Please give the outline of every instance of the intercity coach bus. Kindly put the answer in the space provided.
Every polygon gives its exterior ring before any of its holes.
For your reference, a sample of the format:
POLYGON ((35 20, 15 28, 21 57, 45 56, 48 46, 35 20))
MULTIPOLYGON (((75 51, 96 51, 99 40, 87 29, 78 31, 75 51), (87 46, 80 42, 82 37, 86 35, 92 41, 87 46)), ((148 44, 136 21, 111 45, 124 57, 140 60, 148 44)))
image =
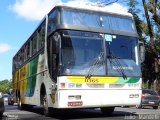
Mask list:
POLYGON ((43 111, 45 115, 51 114, 51 109, 65 109, 88 108, 100 108, 103 113, 107 114, 111 114, 116 106, 120 106, 124 105, 131 106, 140 104, 142 91, 141 90, 142 79, 141 74, 140 63, 138 34, 137 33, 132 15, 113 13, 98 9, 99 10, 70 7, 65 5, 60 5, 55 7, 49 12, 26 42, 22 46, 13 58, 13 88, 18 104, 19 109, 23 109, 31 107, 35 105, 43 107, 43 111))

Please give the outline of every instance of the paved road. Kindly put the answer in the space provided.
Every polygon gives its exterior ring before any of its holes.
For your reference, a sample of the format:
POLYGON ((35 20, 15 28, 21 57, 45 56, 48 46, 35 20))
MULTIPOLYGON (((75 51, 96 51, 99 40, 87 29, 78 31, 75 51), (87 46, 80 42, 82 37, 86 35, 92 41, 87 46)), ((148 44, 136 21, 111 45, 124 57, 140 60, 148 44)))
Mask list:
POLYGON ((128 119, 132 120, 137 119, 144 119, 142 120, 151 119, 160 120, 160 107, 158 110, 154 110, 150 108, 142 109, 136 109, 135 107, 127 108, 116 107, 114 112, 112 116, 109 116, 103 115, 99 109, 91 110, 91 109, 68 111, 61 111, 54 113, 54 115, 50 117, 46 117, 43 115, 42 114, 42 109, 37 107, 34 107, 33 110, 29 111, 22 111, 18 110, 16 105, 12 106, 8 105, 5 105, 6 111, 5 109, 3 120, 18 120, 16 119, 23 120, 63 120, 85 120, 121 120, 128 119))

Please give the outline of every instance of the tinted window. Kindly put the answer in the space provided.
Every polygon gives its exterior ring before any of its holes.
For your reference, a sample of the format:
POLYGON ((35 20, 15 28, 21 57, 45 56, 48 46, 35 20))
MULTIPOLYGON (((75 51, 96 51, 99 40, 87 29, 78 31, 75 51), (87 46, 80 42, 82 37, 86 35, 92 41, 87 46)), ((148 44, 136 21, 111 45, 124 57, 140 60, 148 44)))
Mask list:
POLYGON ((155 91, 151 90, 143 90, 142 93, 144 94, 157 95, 158 95, 155 91))
POLYGON ((76 25, 81 26, 93 27, 100 28, 104 28, 109 30, 113 30, 120 31, 136 33, 135 26, 134 28, 134 23, 132 19, 128 17, 125 17, 118 15, 104 13, 100 13, 91 11, 78 10, 64 9, 62 12, 62 24, 76 25))
POLYGON ((125 59, 130 59, 135 60, 135 48, 137 44, 138 40, 137 38, 125 36, 116 35, 112 35, 116 38, 112 38, 114 39, 110 42, 106 42, 107 49, 107 53, 108 55, 111 54, 116 57, 118 58, 125 59))
POLYGON ((8 97, 8 94, 4 94, 3 97, 8 97))
POLYGON ((63 41, 62 42, 62 58, 63 70, 62 74, 65 75, 83 75, 88 74, 94 69, 90 67, 94 64, 97 64, 93 66, 96 69, 94 73, 96 75, 105 75, 104 64, 97 63, 98 59, 102 59, 103 53, 103 42, 102 38, 98 37, 98 34, 94 33, 86 32, 79 32, 73 31, 75 32, 68 31, 68 33, 64 33, 62 34, 67 34, 62 37, 63 41))
POLYGON ((57 16, 56 18, 57 14, 57 13, 58 12, 54 11, 49 15, 48 22, 48 34, 50 34, 54 29, 55 31, 55 27, 57 22, 57 16))
POLYGON ((45 38, 45 24, 44 21, 38 30, 37 33, 38 46, 38 50, 39 50, 44 46, 45 38))

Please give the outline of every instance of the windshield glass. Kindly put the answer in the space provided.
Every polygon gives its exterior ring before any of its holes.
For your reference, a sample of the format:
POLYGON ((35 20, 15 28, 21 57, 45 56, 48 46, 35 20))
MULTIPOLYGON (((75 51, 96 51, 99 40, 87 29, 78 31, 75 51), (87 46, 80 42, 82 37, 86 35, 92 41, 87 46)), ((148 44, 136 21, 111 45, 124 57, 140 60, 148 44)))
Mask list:
POLYGON ((64 9, 62 10, 61 19, 61 23, 64 24, 69 25, 73 25, 89 27, 99 28, 103 28, 107 30, 116 31, 120 31, 130 33, 136 33, 136 29, 135 28, 134 23, 131 17, 126 17, 118 15, 106 13, 100 12, 91 11, 87 10, 69 9, 64 9))
POLYGON ((138 40, 137 38, 133 37, 124 36, 118 35, 106 35, 106 39, 105 37, 106 43, 106 49, 107 55, 108 61, 107 59, 108 73, 109 75, 118 76, 126 75, 127 76, 140 76, 140 68, 136 63, 136 54, 135 52, 137 48, 138 40))
POLYGON ((115 57, 119 59, 131 59, 135 61, 135 48, 138 43, 137 44, 138 40, 136 38, 132 37, 125 36, 115 35, 107 35, 111 37, 110 39, 112 40, 107 41, 107 40, 106 38, 106 43, 107 53, 108 57, 115 57))
POLYGON ((136 64, 137 62, 136 56, 135 52, 137 48, 138 40, 139 39, 131 37, 116 35, 109 35, 109 40, 105 39, 102 37, 103 35, 99 33, 86 32, 76 31, 63 31, 61 34, 62 38, 61 43, 61 47, 62 49, 61 54, 62 64, 61 75, 81 75, 90 76, 95 75, 122 76, 140 76, 140 67, 136 64), (105 49, 103 44, 103 43, 105 43, 105 49), (106 57, 105 55, 106 52, 106 57))
POLYGON ((62 43, 62 73, 60 74, 69 75, 85 75, 89 72, 91 71, 91 66, 95 68, 92 69, 98 69, 94 71, 94 75, 105 75, 104 64, 100 63, 102 62, 96 63, 94 62, 98 60, 96 59, 104 59, 102 58, 103 54, 103 41, 102 37, 99 36, 98 33, 84 32, 72 31, 65 31, 64 33, 63 31, 62 43))

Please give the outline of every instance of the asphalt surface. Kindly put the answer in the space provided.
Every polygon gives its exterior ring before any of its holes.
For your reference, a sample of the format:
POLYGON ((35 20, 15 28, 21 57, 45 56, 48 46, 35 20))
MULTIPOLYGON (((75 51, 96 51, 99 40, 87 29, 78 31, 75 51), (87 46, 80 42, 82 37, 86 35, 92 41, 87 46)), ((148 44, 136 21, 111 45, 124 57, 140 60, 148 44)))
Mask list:
POLYGON ((155 110, 151 108, 139 109, 134 108, 136 107, 132 107, 126 108, 116 107, 115 110, 111 116, 107 116, 101 113, 100 109, 84 109, 74 110, 58 111, 54 112, 52 116, 50 117, 45 117, 42 113, 42 108, 38 107, 34 107, 33 109, 28 111, 26 110, 18 110, 18 109, 17 105, 7 105, 6 103, 5 107, 5 111, 3 115, 3 120, 136 120, 160 120, 160 106, 159 109, 155 110))

